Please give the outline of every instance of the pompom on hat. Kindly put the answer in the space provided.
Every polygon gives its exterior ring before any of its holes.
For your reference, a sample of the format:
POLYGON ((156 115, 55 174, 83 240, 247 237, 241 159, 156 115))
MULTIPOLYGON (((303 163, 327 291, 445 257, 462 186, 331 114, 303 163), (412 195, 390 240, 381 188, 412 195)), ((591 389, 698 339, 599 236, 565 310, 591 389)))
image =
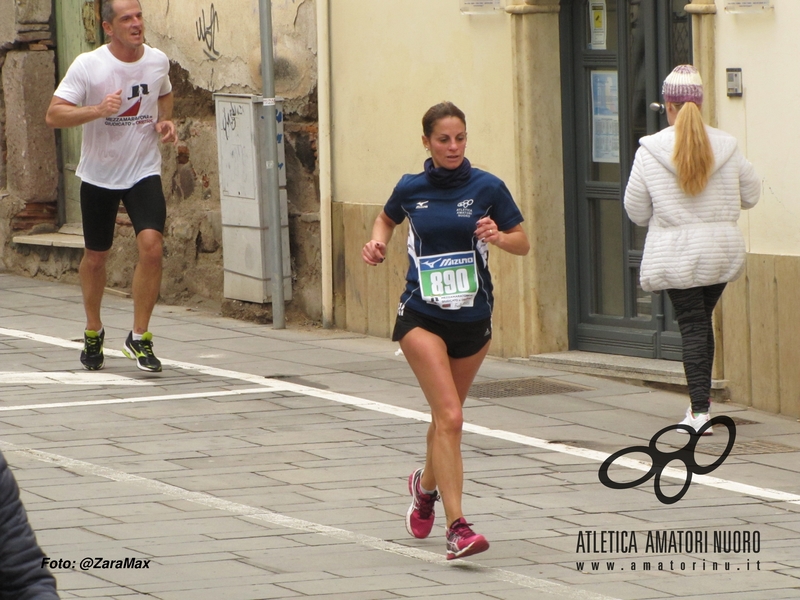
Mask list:
POLYGON ((662 92, 665 102, 677 103, 692 102, 700 106, 703 100, 703 85, 701 77, 699 73, 695 67, 691 65, 679 65, 668 75, 663 84, 662 92))

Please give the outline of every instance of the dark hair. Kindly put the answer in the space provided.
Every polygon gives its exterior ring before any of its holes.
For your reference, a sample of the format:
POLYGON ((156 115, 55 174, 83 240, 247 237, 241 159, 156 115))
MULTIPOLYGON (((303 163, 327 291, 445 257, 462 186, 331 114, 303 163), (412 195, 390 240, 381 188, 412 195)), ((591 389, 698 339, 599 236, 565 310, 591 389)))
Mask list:
MULTIPOLYGON (((113 5, 115 0, 104 0, 101 9, 101 21, 111 24, 113 20, 116 15, 113 5)), ((140 8, 141 8, 141 0, 138 0, 140 8)))
POLYGON ((452 102, 446 101, 435 105, 428 109, 422 119, 423 135, 428 138, 432 135, 435 124, 440 119, 448 117, 455 117, 462 121, 466 128, 466 118, 464 113, 456 106, 452 102))

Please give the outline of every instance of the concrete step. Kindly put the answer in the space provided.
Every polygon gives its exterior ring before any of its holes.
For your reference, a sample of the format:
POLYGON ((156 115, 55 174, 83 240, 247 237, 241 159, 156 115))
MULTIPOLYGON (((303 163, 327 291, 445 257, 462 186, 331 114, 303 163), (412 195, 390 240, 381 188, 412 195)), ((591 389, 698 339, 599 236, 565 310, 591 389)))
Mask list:
MULTIPOLYGON (((512 359, 512 361, 541 366, 546 366, 570 372, 588 374, 643 383, 658 383, 686 387, 686 382, 682 362, 579 351, 562 352, 533 355, 526 359, 512 359)), ((712 390, 724 390, 727 386, 727 380, 712 380, 712 390)))

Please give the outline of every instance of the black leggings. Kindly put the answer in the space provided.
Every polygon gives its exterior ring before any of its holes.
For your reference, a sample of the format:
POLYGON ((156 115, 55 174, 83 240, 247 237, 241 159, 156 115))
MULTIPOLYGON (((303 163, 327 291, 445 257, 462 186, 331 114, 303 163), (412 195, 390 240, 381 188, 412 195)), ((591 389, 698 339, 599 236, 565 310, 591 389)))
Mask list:
POLYGON ((683 353, 683 363, 693 412, 708 412, 710 404, 711 379, 715 348, 712 313, 727 283, 684 289, 671 289, 666 290, 673 305, 681 333, 683 353))

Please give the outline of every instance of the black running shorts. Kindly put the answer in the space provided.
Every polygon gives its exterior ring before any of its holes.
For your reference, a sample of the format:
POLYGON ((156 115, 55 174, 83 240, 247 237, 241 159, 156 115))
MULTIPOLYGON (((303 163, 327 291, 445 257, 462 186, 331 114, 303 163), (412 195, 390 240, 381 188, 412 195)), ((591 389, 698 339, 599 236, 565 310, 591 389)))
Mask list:
POLYGON ((476 354, 491 340, 492 332, 491 318, 475 322, 457 322, 427 316, 409 309, 405 308, 402 315, 398 315, 392 336, 392 341, 400 341, 408 332, 417 327, 421 328, 440 337, 445 343, 448 355, 452 358, 465 358, 476 354))
POLYGON ((117 214, 120 199, 124 205, 137 235, 144 229, 153 229, 163 233, 166 217, 166 203, 159 174, 141 180, 128 190, 113 190, 100 187, 85 182, 81 183, 80 196, 85 248, 95 251, 105 251, 110 249, 112 245, 117 214))

